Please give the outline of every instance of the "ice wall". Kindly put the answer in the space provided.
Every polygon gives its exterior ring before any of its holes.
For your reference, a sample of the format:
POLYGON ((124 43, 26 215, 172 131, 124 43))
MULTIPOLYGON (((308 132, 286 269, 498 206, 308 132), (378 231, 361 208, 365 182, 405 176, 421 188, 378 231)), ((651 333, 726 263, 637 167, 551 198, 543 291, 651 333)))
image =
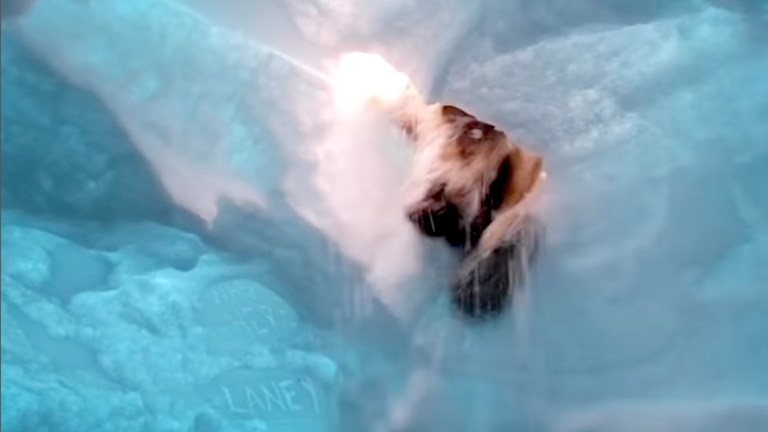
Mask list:
POLYGON ((311 430, 760 431, 768 425, 768 320, 765 316, 768 251, 768 96, 765 3, 754 1, 490 1, 260 2, 40 0, 22 16, 3 22, 2 100, 3 220, 2 343, 3 430, 311 430), (453 318, 437 288, 452 263, 444 250, 407 232, 391 205, 408 162, 397 138, 380 129, 366 141, 361 119, 335 119, 324 79, 325 62, 346 49, 375 49, 411 75, 432 99, 455 102, 501 125, 520 141, 545 155, 550 176, 546 207, 547 240, 532 285, 505 319, 478 327, 453 318))

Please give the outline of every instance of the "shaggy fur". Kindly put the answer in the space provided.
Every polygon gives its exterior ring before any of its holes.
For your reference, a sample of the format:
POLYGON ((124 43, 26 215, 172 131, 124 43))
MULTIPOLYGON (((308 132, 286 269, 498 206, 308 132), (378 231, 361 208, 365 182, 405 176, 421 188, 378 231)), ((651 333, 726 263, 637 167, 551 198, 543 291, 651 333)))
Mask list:
POLYGON ((453 298, 460 310, 472 316, 482 316, 500 312, 506 303, 510 293, 525 283, 529 263, 535 252, 539 229, 531 210, 530 198, 544 176, 541 157, 513 143, 503 131, 452 105, 426 104, 412 87, 395 107, 390 107, 392 116, 410 139, 414 152, 414 163, 407 191, 406 212, 409 218, 425 235, 444 238, 453 246, 461 250, 463 257, 462 264, 454 279, 453 298))

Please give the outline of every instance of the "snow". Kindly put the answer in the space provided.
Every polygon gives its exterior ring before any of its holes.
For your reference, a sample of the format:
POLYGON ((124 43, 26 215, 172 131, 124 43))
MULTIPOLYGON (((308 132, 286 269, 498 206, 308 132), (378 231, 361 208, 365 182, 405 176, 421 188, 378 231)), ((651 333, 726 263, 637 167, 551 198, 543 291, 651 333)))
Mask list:
MULTIPOLYGON (((244 393, 248 387, 269 397, 270 421, 289 422, 311 421, 328 428, 327 420, 336 373, 333 361, 321 354, 301 350, 310 331, 299 321, 295 311, 278 296, 254 281, 253 268, 231 264, 185 233, 146 223, 99 231, 100 238, 110 238, 119 248, 112 251, 83 247, 53 233, 56 227, 34 228, 3 222, 3 376, 3 425, 11 430, 91 430, 108 421, 109 427, 158 430, 186 428, 194 422, 222 422, 231 409, 223 389, 244 393), (180 269, 171 266, 182 249, 195 256, 196 264, 180 269), (143 247, 122 241, 145 237, 143 247), (152 244, 152 236, 162 238, 162 244, 152 244), (206 415, 201 407, 215 411, 206 415)), ((257 412, 250 420, 266 420, 257 412)))
POLYGON ((2 61, 2 429, 11 431, 164 430, 367 431, 487 431, 530 430, 560 432, 719 431, 753 432, 768 428, 768 319, 764 313, 768 300, 768 79, 768 5, 748 0, 623 1, 445 0, 352 1, 41 0, 3 2, 2 61), (547 236, 530 285, 502 319, 471 324, 453 315, 443 289, 455 259, 439 243, 420 238, 400 215, 401 187, 407 179, 410 157, 403 141, 375 114, 338 116, 333 109, 328 66, 345 51, 377 51, 410 76, 430 99, 456 103, 499 124, 514 138, 544 155, 549 176, 543 207, 547 236))

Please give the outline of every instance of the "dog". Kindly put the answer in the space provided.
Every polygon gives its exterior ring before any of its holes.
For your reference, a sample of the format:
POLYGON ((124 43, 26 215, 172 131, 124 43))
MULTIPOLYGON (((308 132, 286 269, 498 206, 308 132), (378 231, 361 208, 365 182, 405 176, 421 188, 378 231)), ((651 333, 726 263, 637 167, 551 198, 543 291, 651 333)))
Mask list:
POLYGON ((529 264, 534 258, 541 231, 541 225, 534 211, 534 200, 545 177, 542 157, 510 140, 505 132, 462 109, 450 104, 427 104, 410 84, 403 96, 386 107, 389 115, 408 138, 414 153, 412 172, 407 188, 405 215, 426 236, 444 239, 461 254, 462 261, 459 270, 453 277, 452 300, 459 310, 470 316, 479 317, 499 314, 508 302, 510 294, 526 282, 529 264))

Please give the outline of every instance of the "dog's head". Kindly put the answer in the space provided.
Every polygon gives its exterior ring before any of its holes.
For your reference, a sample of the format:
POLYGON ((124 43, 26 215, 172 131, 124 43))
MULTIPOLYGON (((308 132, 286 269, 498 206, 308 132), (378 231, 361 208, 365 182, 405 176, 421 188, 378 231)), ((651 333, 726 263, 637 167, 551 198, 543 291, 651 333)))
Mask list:
POLYGON ((516 148, 507 138, 506 134, 493 126, 452 105, 436 105, 428 107, 428 115, 421 115, 416 122, 400 123, 415 141, 414 166, 408 190, 410 194, 406 208, 409 219, 418 226, 424 234, 435 237, 444 237, 453 245, 468 249, 475 246, 485 228, 491 223, 493 211, 501 206, 507 195, 515 164, 514 152, 516 148))

